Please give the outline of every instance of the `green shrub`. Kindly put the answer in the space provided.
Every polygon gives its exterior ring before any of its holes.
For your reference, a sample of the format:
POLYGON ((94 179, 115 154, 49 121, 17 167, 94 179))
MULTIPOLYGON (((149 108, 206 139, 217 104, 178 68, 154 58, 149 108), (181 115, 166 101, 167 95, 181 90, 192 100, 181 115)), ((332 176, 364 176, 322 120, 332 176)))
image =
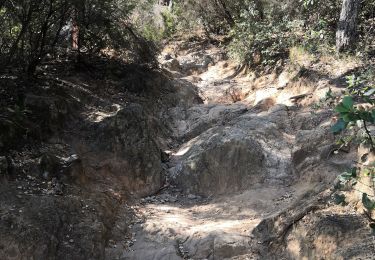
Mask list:
MULTIPOLYGON (((337 143, 342 147, 348 145, 349 142, 357 142, 370 146, 369 153, 375 153, 374 139, 374 135, 370 130, 370 125, 375 125, 375 86, 370 84, 368 77, 374 73, 369 70, 360 77, 353 75, 347 77, 347 94, 337 106, 335 109, 338 114, 338 120, 332 128, 334 134, 344 133, 346 136, 341 137, 337 143)), ((352 188, 362 193, 362 202, 364 207, 367 211, 367 215, 370 220, 370 227, 375 230, 375 222, 371 217, 371 213, 375 208, 375 201, 373 197, 362 190, 358 190, 356 187, 358 183, 365 186, 368 190, 373 191, 375 186, 375 162, 370 162, 370 164, 363 164, 359 161, 351 170, 343 173, 338 177, 339 183, 335 186, 339 190, 346 186, 352 188), (366 184, 363 180, 367 178, 371 185, 366 184)), ((337 204, 345 204, 345 196, 342 194, 336 194, 337 204)))
POLYGON ((244 11, 241 14, 240 20, 236 22, 235 26, 231 32, 232 40, 228 48, 230 57, 239 61, 248 63, 249 65, 260 64, 267 65, 276 63, 278 59, 287 56, 289 47, 291 40, 291 34, 289 31, 291 24, 284 21, 277 21, 270 19, 259 19, 259 15, 255 8, 255 5, 254 7, 244 11))
POLYGON ((144 25, 141 31, 142 36, 149 41, 155 42, 159 42, 163 39, 164 33, 163 29, 154 24, 150 23, 152 24, 148 24, 144 25))
POLYGON ((163 20, 163 36, 164 38, 168 38, 172 36, 175 32, 176 34, 176 29, 177 25, 175 17, 171 12, 167 11, 161 13, 163 20))

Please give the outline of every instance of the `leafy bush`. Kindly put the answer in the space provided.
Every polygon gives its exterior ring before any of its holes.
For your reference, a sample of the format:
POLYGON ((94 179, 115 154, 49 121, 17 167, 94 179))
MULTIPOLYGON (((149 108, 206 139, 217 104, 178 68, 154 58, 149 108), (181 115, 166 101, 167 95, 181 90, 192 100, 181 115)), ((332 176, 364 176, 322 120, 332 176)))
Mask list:
POLYGON ((135 11, 133 16, 131 17, 142 36, 146 39, 151 42, 160 43, 164 39, 170 38, 174 34, 176 33, 178 24, 178 15, 181 15, 181 13, 176 14, 176 9, 179 13, 181 11, 175 3, 171 11, 167 6, 160 6, 154 1, 150 1, 146 0, 137 7, 135 11))
POLYGON ((291 63, 297 65, 301 66, 305 66, 309 64, 314 61, 315 58, 313 54, 312 54, 303 47, 301 46, 294 46, 289 49, 289 59, 291 63))
POLYGON ((288 49, 285 47, 289 46, 289 34, 286 29, 288 25, 281 22, 274 23, 271 21, 254 21, 251 23, 248 22, 250 17, 253 18, 248 12, 243 17, 244 22, 238 22, 232 32, 233 39, 229 46, 229 53, 230 57, 241 62, 245 62, 251 65, 264 64, 262 65, 275 64, 279 58, 286 57, 288 49))
MULTIPOLYGON (((186 26, 189 28, 198 24, 202 26, 208 37, 211 34, 226 34, 233 28, 241 13, 247 7, 248 0, 214 0, 216 1, 208 0, 175 0, 176 14, 178 14, 179 21, 183 22, 179 23, 182 27, 186 26)), ((261 5, 261 1, 255 1, 260 5, 261 5)))
POLYGON ((161 41, 163 39, 164 35, 163 29, 156 25, 151 23, 152 24, 148 24, 144 25, 142 29, 141 28, 141 33, 144 38, 149 41, 156 42, 156 43, 161 41))
POLYGON ((258 1, 250 1, 245 1, 245 7, 241 11, 234 26, 231 31, 232 41, 229 47, 229 53, 231 57, 243 62, 253 65, 261 64, 265 65, 274 64, 281 58, 286 58, 289 52, 289 47, 295 44, 296 40, 295 33, 298 28, 302 26, 298 20, 289 19, 287 15, 284 15, 284 9, 288 9, 288 5, 283 6, 278 3, 271 2, 263 3, 259 5, 258 1))
MULTIPOLYGON (((375 123, 375 86, 368 85, 368 81, 365 78, 352 75, 347 77, 348 88, 347 89, 347 94, 337 106, 335 109, 339 117, 336 123, 332 128, 332 132, 336 134, 347 132, 346 138, 342 138, 338 141, 341 146, 345 146, 348 142, 357 141, 370 146, 370 153, 375 153, 374 138, 374 133, 371 132, 369 126, 374 125, 375 123)), ((358 183, 364 185, 372 191, 374 190, 375 180, 375 162, 365 165, 360 162, 358 162, 356 166, 349 171, 342 174, 338 177, 339 182, 336 188, 341 189, 348 186, 355 189, 358 183), (364 178, 369 178, 371 185, 364 184, 364 178)), ((375 229, 375 220, 371 217, 371 213, 375 208, 375 200, 370 198, 372 196, 361 190, 357 190, 362 193, 362 204, 368 212, 367 215, 370 221, 370 227, 375 229)), ((345 203, 345 195, 336 195, 337 204, 341 204, 345 203)))
POLYGON ((299 46, 309 52, 317 52, 323 49, 329 49, 329 44, 334 43, 334 33, 337 20, 337 14, 326 11, 340 8, 340 4, 333 1, 317 4, 316 1, 307 1, 295 3, 294 1, 280 2, 263 2, 261 10, 257 4, 257 1, 246 1, 246 7, 241 12, 232 31, 232 35, 233 39, 230 45, 229 51, 231 56, 242 62, 246 62, 250 64, 274 64, 278 59, 287 57, 289 50, 292 46, 299 46))
POLYGON ((142 54, 148 47, 131 26, 128 21, 129 16, 134 8, 135 1, 115 0, 47 0, 35 1, 28 0, 24 1, 0 1, 0 66, 19 66, 30 74, 34 72, 37 66, 47 54, 53 55, 57 54, 59 49, 64 50, 72 46, 72 35, 73 27, 77 28, 77 35, 78 52, 94 53, 96 54, 107 48, 120 51, 124 49, 130 51, 143 58, 152 59, 152 52, 148 50, 148 55, 142 54))
POLYGON ((355 134, 360 137, 364 136, 362 141, 369 144, 374 152, 375 150, 374 141, 374 137, 367 126, 375 124, 375 86, 362 85, 363 81, 359 78, 357 78, 353 75, 346 78, 349 85, 347 91, 349 95, 345 96, 340 103, 336 106, 335 110, 339 113, 339 118, 336 123, 332 128, 332 131, 336 134, 341 132, 349 128, 356 129, 360 130, 355 134), (357 100, 357 102, 366 103, 370 106, 366 106, 358 104, 356 105, 354 100, 357 100))
POLYGON ((161 13, 163 20, 164 28, 163 32, 163 36, 166 38, 171 37, 175 32, 176 34, 176 25, 177 27, 176 19, 172 13, 168 11, 166 11, 161 13))

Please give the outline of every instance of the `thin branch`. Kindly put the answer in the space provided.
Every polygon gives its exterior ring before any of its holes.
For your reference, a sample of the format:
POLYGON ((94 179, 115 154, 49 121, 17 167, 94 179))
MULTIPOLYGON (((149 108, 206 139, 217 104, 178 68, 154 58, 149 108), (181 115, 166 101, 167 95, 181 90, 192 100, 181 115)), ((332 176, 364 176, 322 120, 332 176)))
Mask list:
POLYGON ((372 139, 371 132, 369 131, 365 120, 362 120, 364 124, 364 128, 368 137, 368 138, 370 142, 372 152, 373 151, 375 151, 375 147, 374 143, 372 139))

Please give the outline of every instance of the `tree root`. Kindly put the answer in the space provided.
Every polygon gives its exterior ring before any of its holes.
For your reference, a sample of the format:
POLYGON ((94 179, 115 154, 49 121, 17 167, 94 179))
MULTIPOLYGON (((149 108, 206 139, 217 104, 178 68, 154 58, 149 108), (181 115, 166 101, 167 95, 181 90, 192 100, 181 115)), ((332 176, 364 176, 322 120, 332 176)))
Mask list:
POLYGON ((306 194, 301 200, 283 211, 276 216, 271 217, 263 220, 259 224, 253 231, 252 234, 258 242, 257 244, 263 247, 267 247, 267 249, 259 249, 261 253, 261 251, 270 251, 270 247, 276 248, 282 244, 285 240, 286 236, 292 227, 302 219, 309 213, 326 207, 327 202, 334 192, 335 190, 332 189, 321 192, 315 196, 310 194, 306 194), (306 199, 310 197, 313 199, 306 199))

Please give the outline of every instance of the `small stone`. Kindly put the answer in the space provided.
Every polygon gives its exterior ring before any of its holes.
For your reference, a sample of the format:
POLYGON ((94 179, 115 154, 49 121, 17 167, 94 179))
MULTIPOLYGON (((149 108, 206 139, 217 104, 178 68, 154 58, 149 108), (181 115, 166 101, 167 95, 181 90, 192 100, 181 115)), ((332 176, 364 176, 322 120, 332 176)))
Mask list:
POLYGON ((69 242, 72 243, 75 241, 72 239, 70 239, 69 242))

